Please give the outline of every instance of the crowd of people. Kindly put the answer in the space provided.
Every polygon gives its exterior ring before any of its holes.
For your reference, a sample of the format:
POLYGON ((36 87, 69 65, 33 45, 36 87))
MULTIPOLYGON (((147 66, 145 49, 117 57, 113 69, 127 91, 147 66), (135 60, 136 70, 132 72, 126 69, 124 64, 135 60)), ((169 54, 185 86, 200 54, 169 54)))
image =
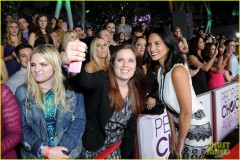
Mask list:
POLYGON ((123 15, 119 17, 119 24, 107 19, 99 31, 94 31, 90 26, 85 29, 79 24, 70 29, 63 18, 50 17, 45 14, 34 14, 31 24, 21 15, 14 21, 11 15, 6 15, 6 30, 2 42, 2 70, 1 74, 2 108, 1 116, 2 130, 1 158, 120 158, 134 158, 134 152, 137 127, 137 119, 140 114, 162 114, 166 107, 171 132, 170 145, 170 158, 204 158, 207 151, 208 144, 212 138, 212 130, 208 120, 205 115, 204 106, 198 102, 196 95, 220 87, 232 81, 238 81, 238 59, 239 53, 237 39, 220 35, 205 34, 203 30, 199 29, 192 38, 188 40, 182 35, 181 28, 176 26, 172 30, 164 26, 152 28, 144 20, 134 27, 126 23, 127 17, 123 15), (82 69, 74 73, 69 71, 69 64, 77 61, 82 62, 82 69))

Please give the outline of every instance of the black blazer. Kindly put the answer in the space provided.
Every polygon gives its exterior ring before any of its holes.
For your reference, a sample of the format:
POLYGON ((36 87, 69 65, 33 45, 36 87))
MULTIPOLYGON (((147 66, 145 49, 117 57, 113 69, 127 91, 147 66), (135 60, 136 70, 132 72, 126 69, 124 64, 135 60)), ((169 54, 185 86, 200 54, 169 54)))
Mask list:
MULTIPOLYGON (((87 73, 86 71, 82 70, 80 74, 72 78, 71 79, 71 84, 75 87, 81 88, 81 91, 83 91, 85 101, 86 119, 86 128, 83 137, 83 144, 84 148, 90 151, 95 151, 102 147, 105 141, 106 137, 105 133, 104 128, 106 124, 112 116, 114 112, 115 108, 112 106, 110 106, 109 97, 108 98, 109 85, 108 78, 106 72, 102 70, 94 73, 87 73)), ((122 158, 132 158, 132 154, 134 145, 134 139, 136 132, 136 118, 132 115, 124 132, 123 140, 121 146, 122 158)))

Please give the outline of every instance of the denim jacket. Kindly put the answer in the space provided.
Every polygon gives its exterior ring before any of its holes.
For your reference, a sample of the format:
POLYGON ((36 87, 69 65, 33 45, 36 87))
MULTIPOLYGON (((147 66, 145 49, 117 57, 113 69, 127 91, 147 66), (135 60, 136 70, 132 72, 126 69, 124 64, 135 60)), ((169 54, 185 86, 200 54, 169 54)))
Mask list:
MULTIPOLYGON (((84 132, 86 120, 84 99, 82 94, 79 94, 72 91, 66 90, 66 99, 67 97, 66 106, 65 110, 61 104, 57 104, 56 109, 55 118, 56 122, 55 126, 55 135, 54 140, 55 146, 63 146, 67 148, 70 152, 70 158, 78 158, 82 150, 82 136, 84 132)), ((26 84, 25 86, 24 84, 17 88, 16 95, 17 100, 19 104, 22 116, 23 134, 21 153, 22 158, 41 158, 39 151, 40 147, 43 143, 47 144, 48 139, 45 119, 44 112, 41 107, 38 107, 33 98, 27 94, 26 84)))

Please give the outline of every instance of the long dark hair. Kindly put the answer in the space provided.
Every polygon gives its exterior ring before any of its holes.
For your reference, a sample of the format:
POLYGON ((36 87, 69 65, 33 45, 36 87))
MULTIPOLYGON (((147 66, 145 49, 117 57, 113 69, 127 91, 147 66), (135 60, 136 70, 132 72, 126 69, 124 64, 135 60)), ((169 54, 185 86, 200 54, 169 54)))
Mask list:
POLYGON ((193 37, 189 42, 189 55, 193 55, 197 57, 201 63, 204 63, 203 59, 198 55, 198 44, 200 40, 201 37, 193 37))
POLYGON ((48 16, 45 14, 41 14, 39 15, 38 15, 37 19, 36 17, 35 31, 34 31, 37 37, 42 37, 43 35, 43 34, 40 28, 38 21, 41 17, 46 17, 47 19, 47 25, 45 31, 46 29, 46 34, 49 35, 50 35, 51 27, 48 16))
POLYGON ((200 38, 201 37, 193 37, 189 42, 189 54, 197 56, 198 50, 198 45, 200 38))
POLYGON ((176 39, 171 31, 164 27, 158 27, 160 28, 155 28, 151 30, 149 36, 151 33, 155 33, 159 35, 163 41, 163 42, 169 49, 169 51, 165 60, 164 65, 165 71, 164 75, 165 74, 171 70, 174 65, 175 64, 179 63, 183 64, 185 63, 184 58, 182 55, 180 50, 176 41, 176 39))

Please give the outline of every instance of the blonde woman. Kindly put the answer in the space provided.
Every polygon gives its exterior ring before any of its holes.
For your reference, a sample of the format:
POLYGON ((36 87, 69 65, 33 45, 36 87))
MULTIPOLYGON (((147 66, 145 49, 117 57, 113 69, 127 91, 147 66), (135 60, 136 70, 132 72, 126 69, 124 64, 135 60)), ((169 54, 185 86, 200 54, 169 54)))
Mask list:
POLYGON ((7 26, 6 35, 6 36, 3 41, 3 49, 2 56, 4 61, 5 61, 9 76, 10 77, 17 72, 20 68, 20 64, 17 59, 17 57, 14 50, 16 46, 22 43, 27 43, 26 39, 22 38, 22 34, 20 31, 18 23, 15 21, 10 21, 7 26))
POLYGON ((98 37, 96 37, 96 38, 92 40, 90 47, 90 62, 86 64, 85 69, 85 70, 89 70, 91 72, 96 72, 102 70, 106 71, 108 69, 110 58, 110 53, 107 42, 102 38, 98 37))
POLYGON ((39 158, 43 157, 48 158, 77 158, 82 150, 82 137, 85 127, 85 115, 83 95, 64 88, 63 81, 64 80, 61 69, 61 60, 58 52, 53 45, 46 45, 41 45, 35 48, 32 53, 27 68, 26 79, 26 83, 17 88, 16 95, 21 110, 23 129, 23 135, 21 153, 22 158, 39 158))
POLYGON ((69 41, 74 41, 79 38, 77 32, 73 30, 67 30, 64 34, 63 42, 61 48, 62 51, 65 51, 69 41))
POLYGON ((184 54, 187 54, 189 51, 189 49, 187 41, 185 37, 183 37, 181 30, 181 28, 177 26, 174 28, 174 36, 179 37, 177 38, 182 38, 183 39, 184 45, 183 49, 180 51, 184 54))

